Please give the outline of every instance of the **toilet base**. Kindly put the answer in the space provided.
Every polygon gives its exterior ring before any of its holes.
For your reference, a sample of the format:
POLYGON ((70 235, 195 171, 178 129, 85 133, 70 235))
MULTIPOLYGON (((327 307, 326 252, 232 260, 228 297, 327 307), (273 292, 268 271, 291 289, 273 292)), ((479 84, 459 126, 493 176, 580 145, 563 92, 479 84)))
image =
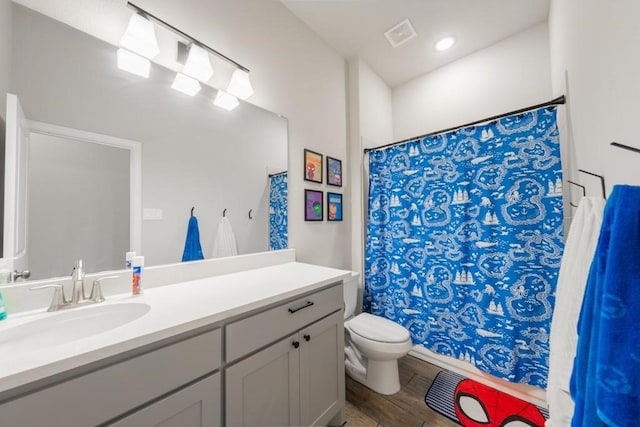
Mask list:
POLYGON ((400 391, 399 373, 397 360, 377 361, 369 359, 367 362, 367 367, 366 376, 354 370, 348 369, 346 371, 349 376, 379 394, 388 395, 394 394, 400 391))

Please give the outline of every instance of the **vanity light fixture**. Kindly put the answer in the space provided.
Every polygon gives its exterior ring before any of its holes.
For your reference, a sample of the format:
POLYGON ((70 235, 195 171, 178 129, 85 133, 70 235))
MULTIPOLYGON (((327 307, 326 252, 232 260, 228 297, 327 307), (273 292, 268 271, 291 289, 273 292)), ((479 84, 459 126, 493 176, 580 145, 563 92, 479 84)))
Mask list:
POLYGON ((228 111, 235 109, 239 104, 238 99, 234 96, 222 90, 218 90, 218 92, 213 102, 217 106, 222 108, 228 111))
POLYGON ((188 95, 193 96, 201 90, 201 87, 197 80, 182 73, 177 72, 176 76, 172 85, 172 88, 188 95))
POLYGON ((150 60, 120 47, 117 52, 117 64, 118 68, 131 73, 145 78, 149 78, 150 67, 151 65, 150 60))
MULTIPOLYGON (((227 92, 220 90, 213 103, 226 109, 231 110, 238 105, 238 98, 245 99, 251 96, 254 92, 249 79, 249 69, 205 44, 132 3, 130 1, 126 4, 136 12, 129 23, 141 19, 147 23, 142 25, 152 25, 151 21, 163 26, 185 40, 190 44, 189 52, 182 73, 206 83, 214 75, 208 55, 212 54, 236 67, 227 90, 227 92)), ((180 55, 181 43, 179 41, 178 46, 180 55)), ((123 42, 127 34, 120 43, 124 46, 123 42)), ((152 58, 141 52, 138 52, 148 57, 152 58)), ((136 51, 132 46, 131 50, 136 51)), ((149 32, 147 28, 145 34, 149 32)), ((155 32, 153 38, 155 42, 155 32)))
POLYGON ((451 37, 445 37, 441 39, 435 44, 435 49, 439 51, 443 51, 447 50, 452 47, 455 43, 455 38, 451 37))
POLYGON ((153 24, 139 13, 134 13, 131 17, 124 35, 120 41, 120 45, 128 50, 150 59, 154 58, 159 52, 159 48, 153 24))
POLYGON ((228 93, 233 95, 241 99, 245 100, 253 94, 253 89, 249 77, 248 72, 241 69, 236 69, 233 74, 227 90, 228 93))
POLYGON ((213 69, 211 65, 208 52, 204 49, 193 43, 191 43, 186 61, 182 72, 186 75, 203 82, 207 82, 211 78, 214 73, 213 69))

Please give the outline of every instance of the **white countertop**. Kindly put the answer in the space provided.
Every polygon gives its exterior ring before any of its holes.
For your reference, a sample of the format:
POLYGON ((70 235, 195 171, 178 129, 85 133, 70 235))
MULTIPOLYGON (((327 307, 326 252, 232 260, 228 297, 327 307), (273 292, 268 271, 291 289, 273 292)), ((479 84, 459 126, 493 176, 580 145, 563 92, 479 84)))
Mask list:
POLYGON ((128 294, 112 296, 102 303, 47 314, 41 310, 17 314, 0 323, 0 337, 2 332, 37 319, 77 310, 117 303, 146 303, 152 308, 141 317, 122 326, 82 339, 29 351, 12 351, 10 347, 0 347, 0 393, 85 365, 205 326, 220 323, 227 319, 318 289, 349 277, 352 272, 295 262, 278 265, 158 287, 144 291, 144 295, 135 297, 128 294))

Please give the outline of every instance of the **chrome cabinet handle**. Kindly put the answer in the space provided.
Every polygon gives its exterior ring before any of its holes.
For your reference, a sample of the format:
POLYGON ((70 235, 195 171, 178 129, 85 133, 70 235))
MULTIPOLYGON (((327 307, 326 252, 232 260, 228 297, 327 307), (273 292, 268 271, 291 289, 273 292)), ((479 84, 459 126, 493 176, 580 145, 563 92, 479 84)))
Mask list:
POLYGON ((304 309, 314 305, 314 302, 310 301, 307 301, 305 304, 299 307, 295 308, 289 308, 288 311, 292 314, 296 312, 304 309))

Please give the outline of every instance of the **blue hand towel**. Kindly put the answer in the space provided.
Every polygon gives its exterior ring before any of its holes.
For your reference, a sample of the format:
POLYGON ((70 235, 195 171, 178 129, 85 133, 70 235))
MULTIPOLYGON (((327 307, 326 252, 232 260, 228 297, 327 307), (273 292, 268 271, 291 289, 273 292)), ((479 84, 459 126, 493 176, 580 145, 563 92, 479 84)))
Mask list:
POLYGON ((640 419, 640 327, 640 236, 640 187, 617 185, 606 204, 603 222, 596 252, 590 271, 578 324, 578 344, 571 381, 571 393, 576 405, 571 426, 637 426, 640 419))
POLYGON ((182 258, 182 262, 198 260, 204 259, 201 247, 200 240, 198 222, 196 216, 191 216, 189 221, 185 245, 182 258))

